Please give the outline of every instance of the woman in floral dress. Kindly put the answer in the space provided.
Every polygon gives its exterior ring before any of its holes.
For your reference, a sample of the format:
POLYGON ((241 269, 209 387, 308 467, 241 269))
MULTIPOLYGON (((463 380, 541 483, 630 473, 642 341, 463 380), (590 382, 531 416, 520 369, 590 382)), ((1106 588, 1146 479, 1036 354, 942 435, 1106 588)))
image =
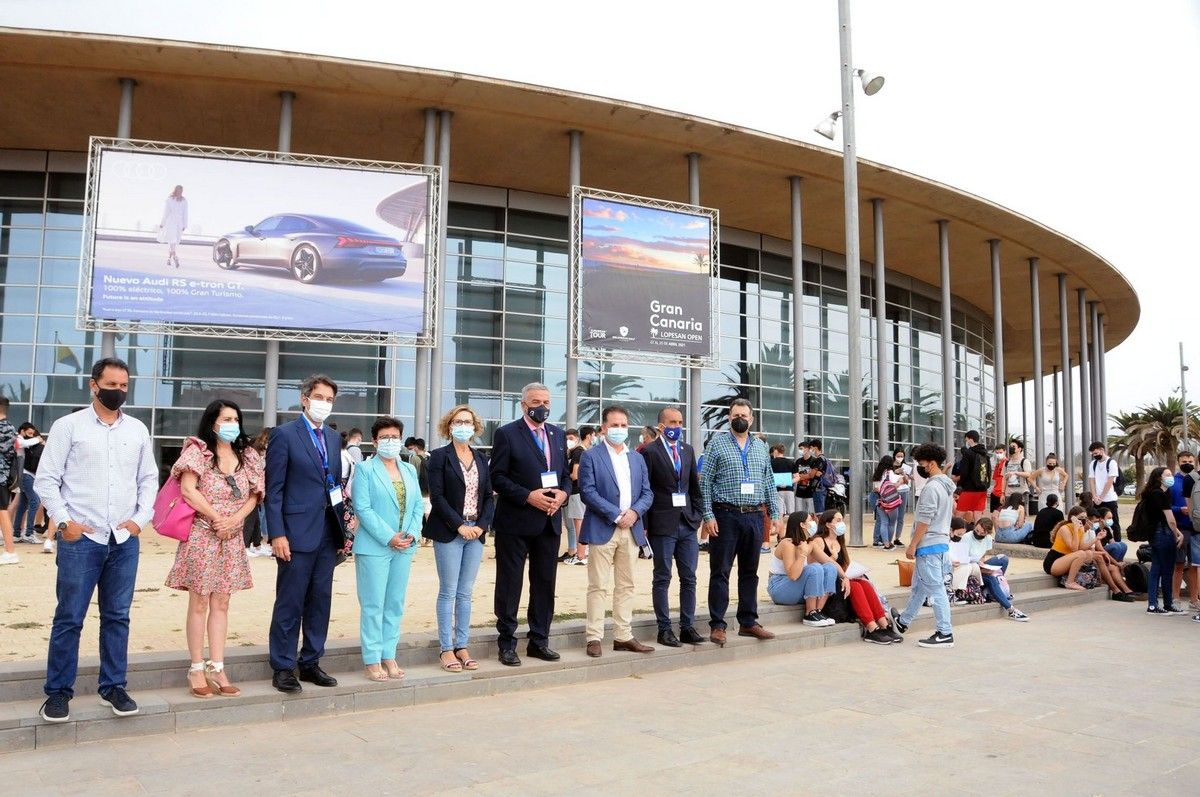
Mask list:
POLYGON ((245 518, 255 511, 264 490, 264 461, 243 431, 241 408, 232 402, 218 399, 210 403, 202 416, 196 437, 188 439, 171 472, 179 480, 184 500, 197 511, 188 540, 180 543, 165 585, 189 592, 186 635, 191 661, 187 679, 193 696, 204 698, 218 694, 236 697, 241 691, 230 684, 223 667, 231 592, 253 587, 250 569, 243 545, 242 530, 245 518), (207 630, 210 660, 203 660, 205 631, 207 630))

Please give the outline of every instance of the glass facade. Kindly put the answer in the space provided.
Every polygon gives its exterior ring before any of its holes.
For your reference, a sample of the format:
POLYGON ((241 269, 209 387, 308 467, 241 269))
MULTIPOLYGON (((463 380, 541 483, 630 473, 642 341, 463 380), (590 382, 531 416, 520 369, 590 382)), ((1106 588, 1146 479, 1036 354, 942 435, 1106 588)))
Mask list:
MULTIPOLYGON (((512 207, 507 199, 456 201, 452 186, 447 224, 443 394, 432 415, 458 402, 472 403, 491 428, 516 416, 520 387, 534 380, 548 384, 558 422, 565 418, 567 340, 568 222, 563 199, 561 214, 512 207)), ((21 153, 22 169, 0 167, 0 390, 11 401, 10 416, 16 423, 29 419, 42 428, 88 401, 87 373, 99 350, 99 334, 75 329, 76 288, 81 248, 84 183, 81 158, 74 169, 55 169, 55 153, 21 153)), ((756 406, 757 427, 775 442, 794 438, 791 317, 796 296, 787 248, 742 231, 729 231, 720 253, 720 368, 703 370, 701 422, 709 429, 722 427, 728 402, 741 395, 756 406)), ((194 429, 203 407, 215 396, 229 397, 242 405, 250 432, 262 426, 266 343, 255 340, 133 333, 118 336, 116 354, 130 364, 133 378, 128 411, 146 422, 167 458, 194 429)), ((849 387, 845 272, 837 254, 817 251, 804 265, 802 291, 804 335, 805 435, 822 437, 827 454, 846 459, 849 400, 862 400, 869 457, 876 438, 872 359, 874 355, 874 282, 863 278, 863 385, 849 387)), ((279 421, 291 420, 298 413, 299 381, 312 372, 324 371, 340 383, 337 426, 368 428, 375 416, 390 412, 410 423, 414 410, 415 353, 412 348, 283 342, 280 347, 279 421)), ((888 444, 906 446, 940 436, 942 375, 939 301, 934 287, 896 276, 886 288, 887 343, 892 367, 888 444)), ((583 361, 579 362, 578 422, 598 422, 601 405, 614 401, 629 407, 636 422, 653 422, 661 406, 686 403, 686 369, 636 363, 583 361)), ((990 436, 993 405, 991 327, 986 313, 956 300, 953 315, 955 429, 979 428, 990 436)), ((507 197, 509 192, 489 190, 491 197, 507 197)))

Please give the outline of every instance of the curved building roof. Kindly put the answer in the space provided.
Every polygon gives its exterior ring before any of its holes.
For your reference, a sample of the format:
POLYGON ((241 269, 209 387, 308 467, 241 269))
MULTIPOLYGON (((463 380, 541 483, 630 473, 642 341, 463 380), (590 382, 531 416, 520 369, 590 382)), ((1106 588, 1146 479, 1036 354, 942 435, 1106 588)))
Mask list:
MULTIPOLYGON (((701 153, 701 204, 720 209, 723 225, 790 240, 790 176, 803 176, 803 243, 836 252, 844 251, 841 153, 790 139, 672 111, 561 90, 442 71, 247 48, 99 35, 0 28, 0 86, 4 86, 5 121, 0 128, 0 148, 86 151, 88 135, 115 135, 121 76, 137 79, 132 131, 134 138, 271 150, 277 146, 279 90, 296 92, 291 150, 353 158, 421 162, 423 150, 423 110, 432 107, 453 111, 451 180, 561 196, 568 195, 568 130, 582 130, 582 182, 589 186, 680 201, 688 200, 686 153, 701 153)), ((862 257, 873 257, 870 199, 884 198, 887 270, 939 284, 937 220, 948 219, 953 292, 991 315, 990 239, 1001 239, 1004 348, 1007 382, 1032 376, 1028 257, 1040 258, 1043 369, 1059 366, 1057 273, 1067 274, 1072 352, 1078 351, 1075 289, 1083 287, 1106 315, 1106 346, 1112 349, 1132 333, 1141 311, 1134 288, 1114 266, 1082 244, 1034 220, 969 193, 881 164, 860 160, 862 257)))

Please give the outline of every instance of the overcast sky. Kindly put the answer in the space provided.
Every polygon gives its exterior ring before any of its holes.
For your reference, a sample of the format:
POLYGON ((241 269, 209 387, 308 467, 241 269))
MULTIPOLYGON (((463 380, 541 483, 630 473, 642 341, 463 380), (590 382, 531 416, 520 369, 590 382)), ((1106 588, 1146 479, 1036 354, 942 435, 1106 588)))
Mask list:
MULTIPOLYGON (((1200 115, 1195 84, 1200 65, 1200 0, 1160 0, 1139 4, 1109 0, 1012 0, 1000 4, 952 0, 854 1, 855 65, 887 75, 883 92, 857 102, 859 155, 944 182, 1032 217, 1094 249, 1128 276, 1141 299, 1141 320, 1134 334, 1109 356, 1109 410, 1115 412, 1168 395, 1178 384, 1177 344, 1181 337, 1200 373, 1200 335, 1196 335, 1197 265, 1195 192, 1200 183, 1200 115)), ((646 103, 826 145, 810 128, 839 105, 837 16, 835 0, 734 4, 723 2, 500 3, 327 2, 146 2, 142 0, 0 0, 0 24, 233 44, 334 55, 506 78, 646 103)), ((1012 391, 1009 408, 1019 416, 1019 391, 1012 391)), ((1200 400, 1200 380, 1193 381, 1191 394, 1200 400)))

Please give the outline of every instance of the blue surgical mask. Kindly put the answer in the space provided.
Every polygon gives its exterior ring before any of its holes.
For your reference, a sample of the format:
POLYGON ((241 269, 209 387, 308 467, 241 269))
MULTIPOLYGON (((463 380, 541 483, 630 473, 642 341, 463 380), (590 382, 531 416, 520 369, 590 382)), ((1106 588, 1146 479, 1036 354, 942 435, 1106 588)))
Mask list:
POLYGON ((1092 522, 1091 525, 1091 530, 1096 531, 1098 530, 1100 526, 1099 522, 1092 522))
POLYGON ((662 431, 663 436, 670 442, 674 443, 679 441, 682 435, 682 427, 665 427, 662 431))
POLYGON ((217 437, 224 442, 231 443, 237 439, 241 433, 240 425, 236 422, 218 424, 217 437))
POLYGON ((1109 518, 1104 520, 1104 525, 1108 528, 1112 528, 1114 524, 1114 523, 1113 519, 1109 518))
POLYGON ((818 525, 815 521, 811 521, 806 523, 806 530, 810 537, 816 534, 818 525))
POLYGON ((377 451, 380 457, 387 460, 394 460, 399 457, 403 449, 402 442, 396 438, 389 438, 387 439, 379 440, 376 445, 377 451))
POLYGON ((628 438, 628 428, 611 427, 606 429, 605 435, 608 441, 614 445, 623 445, 628 438))
POLYGON ((470 426, 455 426, 451 428, 451 435, 455 441, 464 443, 470 441, 474 436, 474 425, 470 426))
POLYGON ((840 537, 844 535, 846 531, 846 524, 843 522, 838 522, 835 527, 835 534, 840 537))
POLYGON ((1162 482, 1165 488, 1169 488, 1173 487, 1176 478, 1172 475, 1168 474, 1163 477, 1162 482))

